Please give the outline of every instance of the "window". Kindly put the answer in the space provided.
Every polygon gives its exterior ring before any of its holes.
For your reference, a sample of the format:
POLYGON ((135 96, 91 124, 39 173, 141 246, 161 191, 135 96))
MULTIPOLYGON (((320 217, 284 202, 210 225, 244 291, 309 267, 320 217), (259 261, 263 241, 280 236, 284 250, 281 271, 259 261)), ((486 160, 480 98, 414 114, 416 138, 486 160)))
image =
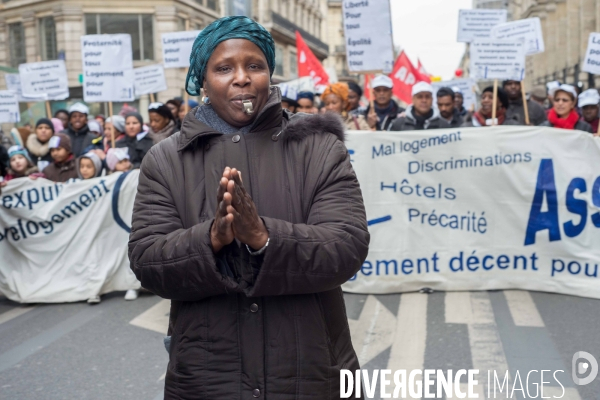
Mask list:
POLYGON ((219 1, 217 0, 196 0, 196 4, 197 3, 208 8, 212 10, 219 11, 219 1))
POLYGON ((14 23, 8 25, 9 31, 9 42, 11 65, 14 68, 18 68, 19 64, 26 63, 26 54, 25 37, 24 28, 22 23, 14 23))
POLYGON ((41 57, 43 61, 54 60, 58 58, 57 46, 56 37, 56 29, 54 19, 53 17, 47 17, 39 19, 39 31, 40 49, 41 57))
POLYGON ((280 76, 284 76, 284 64, 283 66, 284 58, 284 50, 282 46, 276 44, 275 49, 275 67, 274 74, 280 76))
POLYGON ((297 54, 295 53, 290 52, 289 54, 290 74, 290 79, 295 79, 298 77, 297 58, 297 54))
POLYGON ((131 35, 132 42, 133 60, 154 60, 153 35, 153 19, 152 15, 140 14, 142 15, 132 14, 85 14, 86 30, 86 34, 114 34, 125 33, 131 35))

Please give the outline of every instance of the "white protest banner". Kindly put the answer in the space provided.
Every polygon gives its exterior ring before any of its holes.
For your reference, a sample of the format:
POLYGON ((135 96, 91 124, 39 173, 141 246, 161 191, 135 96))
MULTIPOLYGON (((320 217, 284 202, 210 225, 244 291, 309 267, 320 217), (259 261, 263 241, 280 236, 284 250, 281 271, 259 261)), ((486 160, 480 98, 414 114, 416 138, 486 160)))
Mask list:
POLYGON ((130 34, 114 34, 112 35, 86 35, 81 37, 81 47, 82 53, 84 98, 85 102, 121 102, 134 100, 134 80, 132 54, 131 38, 130 34))
POLYGON ((342 8, 344 31, 344 35, 346 42, 346 52, 349 71, 354 72, 367 72, 382 71, 389 74, 392 70, 394 61, 390 7, 389 0, 347 0, 342 2, 342 8))
POLYGON ((167 90, 167 86, 166 82, 164 69, 161 64, 146 66, 134 69, 135 81, 135 95, 138 97, 144 94, 156 93, 167 90))
POLYGON ((434 90, 434 100, 436 97, 437 91, 442 87, 457 88, 460 90, 463 96, 463 106, 466 110, 470 110, 472 106, 477 106, 477 92, 476 94, 477 83, 475 79, 471 78, 461 78, 452 80, 436 82, 432 82, 431 84, 434 90))
POLYGON ((28 98, 34 98, 38 101, 59 100, 63 100, 69 97, 69 92, 68 79, 66 67, 64 60, 53 60, 49 61, 21 64, 19 66, 19 72, 22 95, 28 98))
POLYGON ((0 91, 0 123, 16 123, 20 121, 20 111, 17 96, 14 92, 10 91, 0 91))
POLYGON ((309 76, 305 76, 307 77, 303 77, 278 84, 281 90, 283 96, 291 98, 296 99, 298 93, 303 91, 314 92, 315 88, 314 80, 309 76))
POLYGON ((183 31, 164 33, 161 36, 162 43, 163 61, 165 68, 185 68, 190 66, 190 56, 194 41, 201 31, 199 29, 194 31, 183 31))
POLYGON ((0 293, 13 301, 31 303, 69 302, 85 300, 93 296, 114 291, 137 289, 140 285, 130 269, 127 248, 134 199, 137 192, 139 169, 126 174, 118 173, 103 177, 63 184, 43 179, 32 180, 27 178, 13 179, 4 187, 0 196, 0 261, 0 293))
POLYGON ((545 50, 544 42, 540 20, 538 17, 535 17, 501 24, 494 26, 491 31, 491 37, 495 39, 508 40, 514 40, 521 39, 525 41, 526 55, 531 55, 541 53, 545 50))
POLYGON ((515 80, 519 81, 523 80, 525 72, 525 45, 523 40, 513 41, 509 40, 483 39, 472 42, 470 46, 470 76, 476 79, 500 79, 515 80))
POLYGON ((582 71, 587 72, 593 74, 600 74, 600 33, 591 32, 588 41, 588 45, 586 53, 582 67, 582 71))
POLYGON ((17 73, 5 73, 5 80, 8 91, 15 93, 19 102, 34 102, 39 99, 33 98, 28 98, 22 95, 21 82, 20 75, 17 73))
POLYGON ((371 237, 368 256, 358 273, 342 287, 345 291, 370 294, 416 291, 425 287, 443 291, 460 290, 524 289, 600 298, 600 246, 594 245, 600 242, 600 171, 594 167, 600 158, 600 140, 585 132, 542 127, 497 126, 492 127, 403 132, 347 132, 346 144, 362 190, 371 237))
POLYGON ((507 19, 507 10, 503 9, 459 9, 459 15, 457 41, 469 43, 476 39, 489 38, 491 29, 498 24, 505 23, 507 19))

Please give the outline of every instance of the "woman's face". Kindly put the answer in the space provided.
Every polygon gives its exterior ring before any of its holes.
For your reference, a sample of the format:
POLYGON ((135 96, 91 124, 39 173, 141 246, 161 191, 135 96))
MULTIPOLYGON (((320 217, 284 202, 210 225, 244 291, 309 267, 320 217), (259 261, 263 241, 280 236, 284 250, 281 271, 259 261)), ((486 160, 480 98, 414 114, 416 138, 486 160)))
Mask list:
POLYGON ((340 114, 346 109, 347 103, 343 101, 340 97, 332 93, 328 95, 323 98, 326 111, 335 113, 340 114))
POLYGON ((68 126, 69 115, 67 113, 63 112, 60 112, 55 115, 55 118, 58 118, 62 123, 65 128, 68 126))
POLYGON ((168 107, 172 114, 174 119, 177 119, 179 111, 177 106, 176 105, 171 103, 167 103, 166 106, 168 107))
MULTIPOLYGON (((493 93, 491 92, 485 92, 482 94, 481 101, 481 112, 484 114, 488 115, 492 113, 493 101, 493 93)), ((498 101, 499 105, 501 104, 498 101)))
POLYGON ((213 108, 220 118, 232 126, 239 128, 250 124, 269 99, 270 74, 265 54, 253 43, 244 39, 230 39, 220 43, 215 49, 207 64, 203 87, 206 94, 210 99, 213 108), (252 103, 254 111, 251 115, 247 115, 244 111, 242 100, 248 100, 252 103))
POLYGON ((45 124, 40 124, 36 129, 36 136, 38 140, 42 143, 45 143, 49 141, 53 134, 52 128, 45 124))
POLYGON ((575 103, 570 94, 563 91, 556 91, 553 101, 553 106, 554 110, 559 117, 563 118, 569 115, 573 109, 575 105, 575 103))
POLYGON ((23 173, 27 170, 28 164, 27 160, 23 155, 17 154, 10 159, 10 166, 12 170, 16 173, 23 173))
POLYGON ((166 127, 169 122, 169 119, 155 112, 149 112, 150 125, 153 131, 157 132, 161 130, 166 127))
POLYGON ((129 116, 128 118, 127 116, 125 127, 126 135, 130 137, 134 137, 139 133, 142 131, 142 126, 138 119, 137 118, 133 116, 129 116))
POLYGON ((357 109, 359 106, 360 97, 357 93, 352 90, 349 90, 348 97, 348 101, 349 109, 352 110, 357 109))

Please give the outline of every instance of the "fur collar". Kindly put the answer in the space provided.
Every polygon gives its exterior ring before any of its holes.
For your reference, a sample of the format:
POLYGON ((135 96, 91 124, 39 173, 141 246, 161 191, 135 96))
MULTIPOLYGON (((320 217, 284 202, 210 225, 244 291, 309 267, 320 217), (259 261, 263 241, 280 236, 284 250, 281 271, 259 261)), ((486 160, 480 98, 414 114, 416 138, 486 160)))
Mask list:
POLYGON ((38 157, 43 157, 49 153, 49 141, 43 144, 38 140, 36 134, 30 134, 27 139, 26 146, 30 153, 38 157))
POLYGON ((285 140, 295 140, 299 141, 312 134, 319 133, 333 133, 340 141, 344 142, 345 136, 345 130, 343 122, 339 115, 330 113, 322 114, 310 114, 300 113, 291 115, 291 113, 285 113, 289 120, 287 127, 284 130, 284 136, 285 140))

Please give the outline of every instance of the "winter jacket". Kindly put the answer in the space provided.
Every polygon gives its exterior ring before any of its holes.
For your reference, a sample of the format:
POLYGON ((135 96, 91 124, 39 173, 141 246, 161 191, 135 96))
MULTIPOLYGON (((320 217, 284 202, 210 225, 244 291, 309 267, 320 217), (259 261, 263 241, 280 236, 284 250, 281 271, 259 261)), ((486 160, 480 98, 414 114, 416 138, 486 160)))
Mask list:
POLYGON ((274 88, 269 100, 259 113, 249 133, 223 134, 195 119, 196 109, 186 115, 180 131, 152 148, 142 163, 129 243, 131 267, 143 287, 171 301, 169 332, 172 338, 165 382, 165 399, 219 399, 326 400, 339 399, 340 369, 358 370, 359 364, 351 342, 341 285, 358 271, 367 255, 369 238, 361 191, 343 141, 343 127, 339 116, 328 114, 322 115, 292 114, 282 110, 280 91, 274 88), (262 256, 251 256, 244 245, 233 242, 214 256, 211 245, 210 230, 217 205, 216 192, 225 165, 238 168, 269 234, 269 244, 262 256))
MULTIPOLYGON (((415 118, 412 113, 413 107, 414 106, 410 105, 405 112, 405 115, 396 119, 391 125, 389 131, 408 131, 417 129, 417 123, 415 118)), ((450 128, 450 124, 440 116, 438 109, 433 109, 433 115, 425 121, 424 128, 425 130, 436 129, 450 128)))
POLYGON ((87 124, 82 127, 79 131, 75 131, 71 124, 69 122, 67 129, 63 132, 69 136, 71 140, 71 144, 72 152, 75 157, 78 157, 84 154, 84 150, 90 146, 97 137, 97 136, 90 132, 87 124))
POLYGON ((354 115, 349 112, 343 121, 346 129, 349 130, 371 130, 364 116, 360 115, 354 115))
MULTIPOLYGON (((541 124, 548 119, 545 111, 543 107, 539 104, 528 99, 527 103, 530 122, 532 125, 537 126, 541 124)), ((520 99, 515 101, 511 101, 507 110, 506 111, 506 119, 516 119, 519 123, 519 125, 526 125, 525 116, 523 103, 522 99, 520 99)))
MULTIPOLYGON (((578 130, 590 133, 593 133, 593 130, 590 124, 582 120, 578 120, 574 127, 574 130, 578 130)), ((545 121, 543 122, 538 126, 555 127, 549 122, 551 121, 545 121)))
POLYGON ((57 182, 65 182, 73 178, 78 178, 78 174, 75 156, 71 155, 71 157, 66 161, 62 163, 58 163, 54 162, 47 166, 42 172, 46 178, 52 181, 57 182))
MULTIPOLYGON (((376 131, 385 131, 390 130, 390 128, 395 119, 398 118, 401 113, 405 111, 405 109, 399 106, 394 100, 390 100, 392 106, 390 111, 384 118, 379 120, 376 125, 376 131)), ((370 111, 370 104, 365 111, 365 117, 366 119, 370 111)))
POLYGON ((31 134, 27 139, 26 145, 30 158, 35 165, 41 170, 42 170, 51 163, 54 162, 50 154, 49 142, 43 143, 40 142, 35 134, 31 134))
MULTIPOLYGON (((446 120, 444 121, 448 122, 451 128, 455 128, 460 127, 462 126, 464 122, 464 118, 463 117, 458 110, 454 109, 453 116, 452 114, 452 118, 450 121, 446 120)), ((440 118, 444 119, 442 118, 440 114, 440 118)))
POLYGON ((123 148, 127 147, 131 162, 134 168, 139 168, 144 158, 150 149, 154 144, 152 139, 149 137, 147 132, 143 132, 134 137, 127 136, 115 142, 115 147, 119 148, 123 148))

